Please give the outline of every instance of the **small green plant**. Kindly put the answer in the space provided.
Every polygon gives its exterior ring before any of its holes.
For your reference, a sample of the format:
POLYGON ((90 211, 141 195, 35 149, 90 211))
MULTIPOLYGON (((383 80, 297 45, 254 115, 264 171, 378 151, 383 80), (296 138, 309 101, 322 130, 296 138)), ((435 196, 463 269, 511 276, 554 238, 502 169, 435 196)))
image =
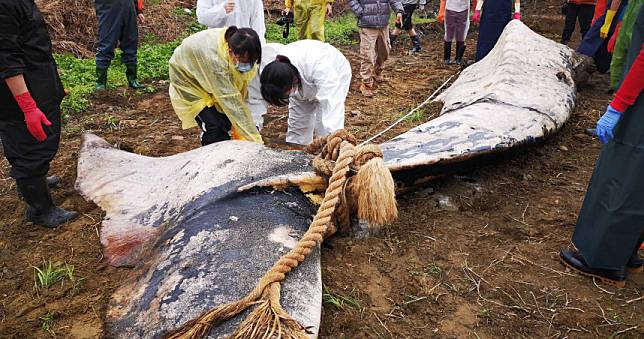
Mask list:
POLYGON ((107 115, 105 118, 105 124, 107 125, 107 129, 111 131, 118 130, 120 122, 118 118, 112 115, 107 115))
POLYGON ((66 268, 59 263, 53 263, 50 261, 44 264, 42 268, 37 267, 33 266, 34 270, 34 288, 36 291, 48 288, 54 284, 63 280, 66 276, 67 272, 66 268))
POLYGON ((354 309, 361 309, 359 301, 351 297, 344 296, 339 294, 335 294, 330 291, 326 285, 323 285, 323 304, 333 306, 337 309, 343 310, 347 307, 354 309))
POLYGON ((487 319, 490 318, 491 314, 491 310, 487 309, 482 309, 479 313, 479 317, 487 319))
POLYGON ((423 120, 425 116, 425 112, 422 110, 418 110, 409 116, 404 119, 408 122, 418 122, 423 121, 423 120))
POLYGON ((52 311, 48 311, 44 316, 40 317, 41 323, 41 329, 46 332, 47 332, 53 336, 55 336, 54 332, 53 331, 53 325, 56 315, 56 313, 52 311))

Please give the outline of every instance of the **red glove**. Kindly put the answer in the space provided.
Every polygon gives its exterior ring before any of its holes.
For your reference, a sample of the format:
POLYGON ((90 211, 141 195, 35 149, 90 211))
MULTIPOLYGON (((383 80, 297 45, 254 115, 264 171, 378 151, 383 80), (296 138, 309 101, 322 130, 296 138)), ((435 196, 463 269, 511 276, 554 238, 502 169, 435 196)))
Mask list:
POLYGON ((472 21, 476 23, 480 23, 480 18, 481 14, 480 10, 476 10, 475 9, 474 14, 472 17, 472 21))
POLYGON ((43 129, 42 125, 51 126, 52 124, 46 117, 42 111, 38 108, 30 93, 26 92, 14 97, 24 114, 27 128, 32 136, 40 142, 41 142, 47 139, 47 135, 43 129))
POLYGON ((513 18, 513 19, 520 20, 521 20, 521 13, 519 12, 515 12, 513 18))

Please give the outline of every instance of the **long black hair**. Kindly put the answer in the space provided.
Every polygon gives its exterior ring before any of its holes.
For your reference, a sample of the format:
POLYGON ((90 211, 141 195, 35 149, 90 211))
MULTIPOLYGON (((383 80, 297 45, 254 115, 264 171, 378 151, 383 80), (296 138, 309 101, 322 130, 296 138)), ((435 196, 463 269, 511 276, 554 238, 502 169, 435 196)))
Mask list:
POLYGON ((299 72, 286 56, 278 55, 275 60, 265 66, 260 76, 261 90, 262 97, 271 104, 277 106, 283 106, 287 105, 289 101, 288 94, 295 84, 301 89, 301 78, 299 72))
POLYGON ((254 30, 250 28, 238 28, 235 26, 229 26, 225 33, 225 40, 234 54, 243 57, 247 57, 252 64, 259 64, 261 61, 261 57, 262 51, 260 38, 254 30))

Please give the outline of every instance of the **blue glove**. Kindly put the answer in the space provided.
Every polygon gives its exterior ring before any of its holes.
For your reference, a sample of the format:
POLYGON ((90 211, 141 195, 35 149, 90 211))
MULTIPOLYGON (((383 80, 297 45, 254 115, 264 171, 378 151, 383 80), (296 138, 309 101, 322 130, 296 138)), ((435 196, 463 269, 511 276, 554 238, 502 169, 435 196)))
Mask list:
POLYGON ((607 110, 597 123, 596 130, 596 134, 603 144, 607 144, 613 137, 613 130, 617 124, 621 117, 622 113, 618 111, 609 105, 607 110))

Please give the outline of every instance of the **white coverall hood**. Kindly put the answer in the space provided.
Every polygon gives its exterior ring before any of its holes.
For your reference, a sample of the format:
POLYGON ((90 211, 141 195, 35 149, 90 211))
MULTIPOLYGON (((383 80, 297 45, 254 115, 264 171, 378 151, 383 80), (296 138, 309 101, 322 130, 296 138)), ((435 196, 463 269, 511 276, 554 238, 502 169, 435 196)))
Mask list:
POLYGON ((344 128, 345 108, 345 102, 350 86, 352 73, 349 62, 339 50, 329 44, 314 40, 301 40, 284 46, 279 53, 289 58, 292 64, 298 69, 302 82, 297 94, 290 97, 288 127, 286 141, 304 145, 311 143, 315 132, 315 136, 325 136, 337 130, 344 128))

